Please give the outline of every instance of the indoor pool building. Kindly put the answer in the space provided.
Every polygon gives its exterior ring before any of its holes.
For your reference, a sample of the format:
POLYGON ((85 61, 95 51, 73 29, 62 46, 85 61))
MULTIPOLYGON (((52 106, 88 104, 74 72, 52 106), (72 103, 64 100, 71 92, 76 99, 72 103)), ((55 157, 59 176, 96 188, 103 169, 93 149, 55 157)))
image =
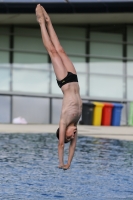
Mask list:
POLYGON ((61 43, 61 44, 72 61, 77 71, 79 82, 81 95, 84 102, 92 101, 109 102, 115 102, 122 103, 124 107, 122 113, 121 125, 127 125, 129 116, 129 106, 133 99, 133 2, 131 1, 84 1, 76 1, 72 0, 66 1, 58 1, 19 1, 19 3, 11 1, 0 1, 0 123, 12 123, 13 118, 20 116, 24 117, 28 123, 45 124, 50 123, 57 124, 59 120, 62 100, 62 94, 57 84, 50 59, 43 45, 39 26, 36 20, 35 12, 35 8, 38 2, 44 6, 49 14, 61 43))

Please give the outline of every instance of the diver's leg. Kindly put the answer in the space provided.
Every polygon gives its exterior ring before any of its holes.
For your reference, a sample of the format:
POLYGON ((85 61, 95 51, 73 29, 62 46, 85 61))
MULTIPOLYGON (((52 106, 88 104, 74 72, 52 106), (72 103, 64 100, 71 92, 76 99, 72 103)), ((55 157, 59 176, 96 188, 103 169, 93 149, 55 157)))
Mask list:
POLYGON ((50 56, 54 69, 56 76, 58 80, 62 80, 63 78, 67 76, 67 71, 57 51, 51 41, 49 36, 45 25, 45 21, 42 9, 40 4, 38 4, 36 8, 36 12, 37 20, 40 26, 42 37, 43 43, 47 51, 50 56))
POLYGON ((76 71, 73 65, 73 64, 66 54, 60 43, 55 31, 52 24, 51 20, 49 16, 43 7, 42 8, 43 12, 47 28, 50 38, 56 50, 61 58, 63 63, 67 70, 68 71, 73 73, 76 74, 76 71))

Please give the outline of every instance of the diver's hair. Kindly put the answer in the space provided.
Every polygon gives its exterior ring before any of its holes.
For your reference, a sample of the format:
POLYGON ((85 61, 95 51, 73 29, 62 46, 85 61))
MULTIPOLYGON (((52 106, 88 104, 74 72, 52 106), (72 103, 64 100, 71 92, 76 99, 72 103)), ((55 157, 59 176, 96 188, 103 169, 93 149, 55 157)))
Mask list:
POLYGON ((56 132, 56 136, 58 139, 59 141, 59 127, 56 132))
MULTIPOLYGON (((56 136, 58 139, 59 141, 59 127, 56 132, 56 136)), ((69 141, 64 140, 66 141, 63 142, 68 143, 69 141)))

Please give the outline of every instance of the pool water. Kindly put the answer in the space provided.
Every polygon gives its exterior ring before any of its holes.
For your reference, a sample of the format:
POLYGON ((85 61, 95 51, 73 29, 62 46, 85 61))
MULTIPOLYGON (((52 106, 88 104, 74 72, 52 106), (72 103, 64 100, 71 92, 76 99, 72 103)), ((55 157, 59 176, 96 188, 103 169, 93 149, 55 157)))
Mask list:
MULTIPOLYGON (((118 199, 124 199, 128 200, 133 199, 133 142, 121 141, 117 140, 99 139, 88 137, 79 137, 78 140, 75 155, 70 169, 65 171, 61 169, 58 169, 58 161, 57 146, 58 142, 54 134, 0 134, 0 199, 5 200, 12 199, 33 200, 55 199, 76 200, 90 200, 95 199, 99 200, 118 199)), ((68 143, 65 148, 65 161, 67 161, 68 147, 68 143)))

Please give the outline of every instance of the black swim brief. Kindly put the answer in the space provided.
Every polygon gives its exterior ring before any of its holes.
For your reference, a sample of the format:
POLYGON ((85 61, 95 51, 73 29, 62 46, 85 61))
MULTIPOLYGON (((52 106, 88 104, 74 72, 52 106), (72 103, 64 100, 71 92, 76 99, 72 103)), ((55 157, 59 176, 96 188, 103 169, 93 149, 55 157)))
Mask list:
POLYGON ((70 82, 78 82, 78 78, 77 75, 70 72, 68 72, 67 76, 63 79, 59 81, 57 80, 58 85, 60 88, 64 85, 70 82))

